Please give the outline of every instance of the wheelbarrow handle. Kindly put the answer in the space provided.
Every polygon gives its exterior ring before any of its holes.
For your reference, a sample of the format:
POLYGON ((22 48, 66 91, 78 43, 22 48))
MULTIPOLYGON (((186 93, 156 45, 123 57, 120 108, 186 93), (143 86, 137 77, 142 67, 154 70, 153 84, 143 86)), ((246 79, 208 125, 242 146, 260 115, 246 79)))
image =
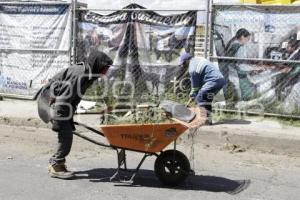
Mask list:
POLYGON ((189 98, 189 99, 185 106, 188 107, 194 99, 195 98, 189 98))
POLYGON ((110 145, 104 144, 106 143, 99 142, 93 139, 81 134, 77 132, 73 132, 73 134, 85 140, 97 145, 105 147, 109 147, 114 149, 115 148, 110 145))
POLYGON ((75 125, 81 126, 95 133, 104 137, 105 137, 103 133, 91 127, 84 124, 78 122, 74 122, 74 126, 75 125))

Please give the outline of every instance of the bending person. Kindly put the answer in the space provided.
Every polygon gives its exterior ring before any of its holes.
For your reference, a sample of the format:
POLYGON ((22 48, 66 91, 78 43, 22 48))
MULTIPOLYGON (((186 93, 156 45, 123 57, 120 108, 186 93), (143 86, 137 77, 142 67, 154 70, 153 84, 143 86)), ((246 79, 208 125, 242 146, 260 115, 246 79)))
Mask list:
POLYGON ((110 65, 112 65, 112 60, 104 53, 97 51, 93 51, 88 58, 88 63, 86 67, 83 65, 76 65, 68 67, 57 74, 42 88, 38 101, 38 112, 41 119, 46 123, 52 122, 52 131, 57 132, 58 142, 56 151, 49 161, 49 173, 51 177, 66 179, 74 177, 73 172, 67 171, 65 163, 67 157, 71 149, 73 137, 73 132, 75 129, 73 122, 73 116, 77 106, 81 100, 82 97, 86 91, 101 75, 106 73, 110 65))
POLYGON ((226 82, 222 74, 216 66, 212 63, 206 59, 192 56, 188 53, 183 53, 180 58, 180 64, 184 67, 188 67, 189 72, 191 81, 191 90, 190 97, 195 99, 196 102, 199 107, 203 107, 206 111, 207 115, 206 125, 212 125, 212 102, 215 95, 225 86, 226 82))

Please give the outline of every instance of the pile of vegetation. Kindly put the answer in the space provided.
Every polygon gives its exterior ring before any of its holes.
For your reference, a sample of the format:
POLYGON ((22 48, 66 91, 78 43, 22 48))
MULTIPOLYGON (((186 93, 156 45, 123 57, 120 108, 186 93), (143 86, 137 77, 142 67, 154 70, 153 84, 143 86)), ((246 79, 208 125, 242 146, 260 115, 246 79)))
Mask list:
POLYGON ((147 124, 173 122, 170 118, 163 110, 158 107, 147 107, 141 108, 137 107, 136 109, 130 110, 125 113, 119 112, 121 111, 114 112, 107 114, 103 114, 102 117, 102 121, 101 123, 106 125, 125 124, 147 124))

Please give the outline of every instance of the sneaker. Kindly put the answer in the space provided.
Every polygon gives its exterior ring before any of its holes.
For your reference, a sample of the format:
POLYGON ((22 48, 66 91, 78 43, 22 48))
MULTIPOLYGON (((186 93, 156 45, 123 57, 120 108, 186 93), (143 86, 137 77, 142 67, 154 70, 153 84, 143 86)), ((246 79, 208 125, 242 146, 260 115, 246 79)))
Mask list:
POLYGON ((64 164, 53 164, 55 165, 50 165, 48 169, 48 171, 49 175, 53 178, 66 179, 70 179, 75 177, 73 176, 75 176, 73 172, 67 170, 66 165, 64 164))

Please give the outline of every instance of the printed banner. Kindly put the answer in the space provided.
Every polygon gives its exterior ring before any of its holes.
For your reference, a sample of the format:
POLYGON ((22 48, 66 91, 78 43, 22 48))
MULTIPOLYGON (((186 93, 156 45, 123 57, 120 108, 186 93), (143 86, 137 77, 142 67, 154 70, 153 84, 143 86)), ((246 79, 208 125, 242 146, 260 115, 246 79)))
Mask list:
POLYGON ((188 12, 181 14, 177 14, 161 15, 152 11, 143 11, 144 8, 136 4, 132 4, 124 9, 137 9, 133 10, 118 11, 107 15, 102 15, 88 11, 84 11, 80 13, 78 28, 77 55, 78 61, 86 61, 90 51, 97 49, 106 53, 114 60, 114 66, 109 72, 110 80, 125 80, 134 84, 136 91, 160 95, 166 91, 166 86, 171 80, 183 74, 183 71, 179 65, 179 56, 185 51, 193 54, 194 49, 196 18, 196 12, 188 12), (142 87, 146 84, 146 88, 142 87))
POLYGON ((68 5, 2 5, 0 7, 0 47, 1 51, 0 56, 0 93, 12 95, 24 95, 32 98, 40 88, 56 73, 70 64, 70 49, 71 19, 71 13, 68 5))
POLYGON ((234 58, 272 60, 268 62, 250 61, 239 61, 232 59, 218 59, 219 67, 228 82, 224 90, 225 99, 227 104, 237 108, 256 105, 265 112, 291 114, 300 114, 300 64, 295 62, 300 60, 300 18, 299 9, 291 8, 266 9, 261 7, 247 7, 233 6, 231 7, 217 7, 215 11, 213 27, 214 49, 215 56, 234 58), (288 62, 275 62, 285 60, 288 62))

